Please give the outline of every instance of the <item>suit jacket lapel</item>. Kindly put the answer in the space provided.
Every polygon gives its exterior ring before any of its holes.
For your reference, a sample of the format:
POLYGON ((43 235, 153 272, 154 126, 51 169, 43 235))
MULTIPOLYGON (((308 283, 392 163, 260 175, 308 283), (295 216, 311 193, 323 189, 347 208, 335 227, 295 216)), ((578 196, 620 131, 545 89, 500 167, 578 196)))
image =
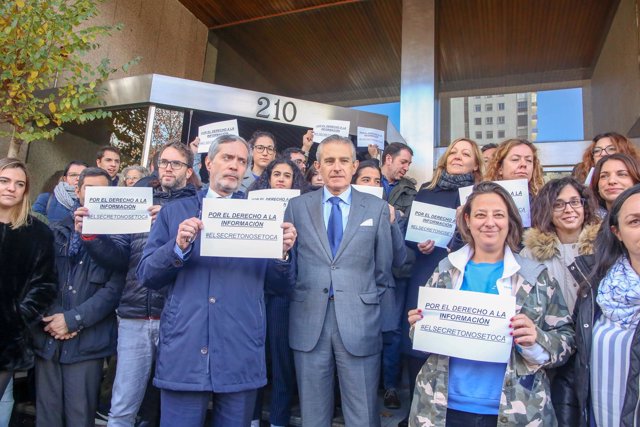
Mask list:
POLYGON ((322 200, 323 192, 321 188, 313 193, 313 197, 308 199, 306 203, 309 216, 315 230, 328 258, 332 260, 332 252, 328 240, 327 231, 324 222, 323 207, 322 200))
POLYGON ((336 259, 340 257, 345 248, 357 232, 367 211, 365 203, 361 193, 352 188, 351 206, 347 223, 340 246, 336 255, 336 259))

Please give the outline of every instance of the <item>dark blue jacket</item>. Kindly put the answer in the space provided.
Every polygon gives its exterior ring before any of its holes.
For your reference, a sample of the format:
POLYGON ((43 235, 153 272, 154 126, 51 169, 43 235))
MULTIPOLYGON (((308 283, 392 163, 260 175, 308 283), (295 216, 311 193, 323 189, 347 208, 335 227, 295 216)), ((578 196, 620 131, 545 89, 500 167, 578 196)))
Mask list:
MULTIPOLYGON (((206 189, 195 197, 180 199, 164 207, 153 225, 137 271, 140 283, 154 289, 168 288, 168 294, 160 325, 160 339, 154 384, 161 388, 182 391, 236 392, 259 388, 266 383, 264 342, 266 325, 263 287, 268 273, 287 275, 292 266, 290 262, 262 259, 211 257, 200 257, 200 237, 197 238, 183 261, 174 251, 178 226, 184 220, 198 215, 206 189)), ((272 283, 288 281, 271 279, 272 283)), ((237 192, 233 198, 243 198, 237 192)))
POLYGON ((58 222, 63 220, 71 214, 71 211, 59 202, 53 193, 40 193, 37 197, 33 205, 33 211, 46 216, 49 221, 50 225, 55 222, 58 222))
POLYGON ((56 265, 58 272, 59 289, 57 299, 47 314, 64 313, 65 321, 70 332, 79 332, 75 338, 61 341, 56 340, 40 328, 36 328, 34 342, 37 354, 46 359, 54 358, 55 350, 59 349, 59 363, 68 364, 105 357, 116 353, 117 327, 115 311, 124 285, 124 273, 100 267, 82 247, 74 258, 69 255, 70 241, 74 225, 70 215, 62 221, 54 225, 52 229, 54 234, 56 265))
MULTIPOLYGON (((414 252, 415 258, 407 291, 407 298, 404 312, 406 313, 417 306, 418 295, 418 291, 420 287, 425 285, 431 276, 441 260, 448 256, 448 251, 444 248, 435 247, 432 253, 427 255, 423 254, 418 250, 416 242, 407 242, 408 247, 414 252)), ((415 197, 415 201, 455 209, 460 205, 459 193, 457 189, 447 190, 442 189, 437 186, 433 189, 421 189, 415 197)), ((408 331, 409 327, 405 318, 403 321, 403 353, 419 357, 425 357, 425 353, 413 350, 408 331)))

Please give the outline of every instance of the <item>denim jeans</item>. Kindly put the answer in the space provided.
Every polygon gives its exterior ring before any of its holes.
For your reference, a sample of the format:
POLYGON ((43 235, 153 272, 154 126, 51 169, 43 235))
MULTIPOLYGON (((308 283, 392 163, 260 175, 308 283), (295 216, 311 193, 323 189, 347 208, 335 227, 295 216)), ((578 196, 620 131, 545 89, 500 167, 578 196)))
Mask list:
POLYGON ((118 327, 117 368, 112 394, 112 398, 108 426, 113 427, 126 426, 130 427, 134 426, 137 414, 144 397, 149 377, 155 360, 158 342, 159 320, 135 319, 128 319, 120 318, 118 327))
POLYGON ((13 406, 14 402, 13 395, 13 380, 10 380, 0 401, 0 427, 8 427, 12 413, 13 406))

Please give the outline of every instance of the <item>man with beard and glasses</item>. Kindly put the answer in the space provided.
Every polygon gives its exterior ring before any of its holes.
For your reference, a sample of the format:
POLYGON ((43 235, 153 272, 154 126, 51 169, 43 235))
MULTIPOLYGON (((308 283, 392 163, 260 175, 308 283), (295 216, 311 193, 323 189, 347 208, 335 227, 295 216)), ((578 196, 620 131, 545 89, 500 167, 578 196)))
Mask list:
MULTIPOLYGON (((142 255, 149 233, 106 236, 84 236, 84 245, 95 259, 105 264, 116 263, 117 267, 127 270, 126 283, 117 311, 119 318, 116 378, 114 382, 108 424, 110 426, 133 426, 136 422, 136 417, 151 424, 159 405, 159 393, 151 391, 147 395, 145 415, 139 412, 155 359, 157 349, 160 319, 165 300, 165 293, 153 290, 143 286, 136 278, 136 269, 142 255)), ((195 187, 187 182, 193 172, 192 168, 194 156, 192 151, 182 142, 172 142, 163 146, 158 153, 158 180, 152 181, 154 202, 150 210, 154 221, 163 205, 173 201, 197 195, 195 187)), ((88 213, 85 207, 76 212, 76 224, 79 231, 81 227, 82 217, 88 213)))
POLYGON ((202 426, 209 402, 213 397, 212 425, 229 426, 246 426, 250 424, 257 389, 266 384, 265 349, 265 310, 263 290, 266 276, 273 277, 274 282, 284 283, 293 272, 288 252, 295 242, 296 231, 292 224, 283 223, 283 260, 200 256, 200 233, 204 225, 200 218, 203 198, 243 198, 243 194, 237 192, 246 170, 250 151, 248 143, 239 136, 223 135, 213 141, 205 161, 210 178, 209 186, 195 196, 175 201, 161 210, 153 226, 137 272, 139 282, 152 289, 167 289, 167 304, 163 312, 160 327, 158 354, 154 384, 161 389, 161 426, 202 426))

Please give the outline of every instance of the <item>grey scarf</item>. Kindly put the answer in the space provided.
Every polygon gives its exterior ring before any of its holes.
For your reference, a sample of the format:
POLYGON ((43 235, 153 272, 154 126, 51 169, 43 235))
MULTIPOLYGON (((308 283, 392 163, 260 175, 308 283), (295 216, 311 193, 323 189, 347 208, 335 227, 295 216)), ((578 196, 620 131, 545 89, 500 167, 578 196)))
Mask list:
POLYGON ((70 185, 65 182, 61 181, 56 186, 54 189, 54 194, 59 203, 69 210, 72 210, 77 199, 75 192, 75 187, 70 185))
POLYGON ((448 190, 456 190, 462 187, 470 186, 474 184, 474 174, 460 174, 458 175, 448 174, 444 169, 437 184, 441 189, 448 190))

